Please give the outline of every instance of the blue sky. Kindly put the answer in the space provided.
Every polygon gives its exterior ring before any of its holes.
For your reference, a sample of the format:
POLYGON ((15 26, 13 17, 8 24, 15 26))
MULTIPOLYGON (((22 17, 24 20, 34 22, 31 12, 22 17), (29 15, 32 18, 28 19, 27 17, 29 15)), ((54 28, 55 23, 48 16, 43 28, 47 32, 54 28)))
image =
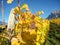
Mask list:
MULTIPOLYGON (((20 0, 21 3, 19 4, 21 5, 25 3, 29 5, 29 8, 33 14, 34 14, 39 11, 42 10, 44 11, 44 14, 40 16, 43 18, 49 17, 48 16, 52 11, 56 10, 60 10, 60 0, 25 0, 21 2, 22 1, 20 0)), ((12 8, 16 7, 17 5, 17 4, 16 0, 13 1, 12 4, 7 4, 7 0, 4 0, 4 14, 5 20, 7 23, 9 15, 9 14, 12 8)), ((2 17, 1 6, 0 7, 0 21, 2 21, 2 17)), ((1 0, 0 1, 1 3, 1 0)))

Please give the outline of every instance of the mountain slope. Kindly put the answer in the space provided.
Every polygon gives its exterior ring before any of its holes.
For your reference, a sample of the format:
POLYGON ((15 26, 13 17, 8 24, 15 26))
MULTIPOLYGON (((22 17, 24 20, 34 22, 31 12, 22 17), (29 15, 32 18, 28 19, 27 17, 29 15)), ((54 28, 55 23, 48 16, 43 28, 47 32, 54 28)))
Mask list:
POLYGON ((7 23, 5 22, 0 21, 0 25, 5 24, 3 25, 7 25, 7 23))
POLYGON ((60 18, 60 10, 56 10, 52 12, 51 13, 47 18, 48 19, 60 18))
POLYGON ((1 20, 0 23, 1 24, 2 24, 1 20))
POLYGON ((60 45, 60 20, 59 22, 60 18, 56 18, 58 19, 54 19, 50 20, 50 30, 46 40, 44 44, 45 45, 60 45))

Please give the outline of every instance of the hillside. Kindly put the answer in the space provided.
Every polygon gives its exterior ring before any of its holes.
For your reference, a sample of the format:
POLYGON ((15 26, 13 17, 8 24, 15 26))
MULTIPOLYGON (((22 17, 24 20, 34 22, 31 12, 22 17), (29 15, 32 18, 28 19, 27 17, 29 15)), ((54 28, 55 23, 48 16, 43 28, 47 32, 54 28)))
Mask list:
POLYGON ((46 40, 44 44, 45 45, 60 45, 60 18, 58 18, 50 20, 50 30, 46 40))
POLYGON ((49 21, 55 24, 60 25, 60 18, 56 18, 49 21))

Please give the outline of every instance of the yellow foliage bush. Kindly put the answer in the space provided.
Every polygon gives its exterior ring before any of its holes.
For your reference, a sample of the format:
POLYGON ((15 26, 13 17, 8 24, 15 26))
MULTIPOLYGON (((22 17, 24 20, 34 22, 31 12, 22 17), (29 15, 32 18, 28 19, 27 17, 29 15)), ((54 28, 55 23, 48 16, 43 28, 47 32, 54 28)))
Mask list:
MULTIPOLYGON (((17 40, 20 37, 21 40, 20 41, 19 43, 20 43, 20 45, 40 45, 43 44, 49 31, 49 24, 50 24, 49 21, 45 19, 42 19, 42 18, 36 15, 29 13, 28 12, 26 13, 26 12, 24 12, 23 13, 19 15, 19 19, 18 20, 20 21, 16 24, 16 26, 15 26, 15 30, 14 29, 15 33, 18 33, 16 34, 17 40), (17 37, 18 34, 20 34, 20 36, 17 37), (24 41, 25 43, 23 43, 24 41), (19 33, 20 32, 20 33, 19 33), (21 36, 21 37, 20 36, 21 36)), ((42 12, 38 12, 40 14, 41 13, 42 15, 43 11, 42 12)), ((26 7, 27 5, 25 5, 26 7)), ((16 43, 18 43, 16 42, 16 43)), ((13 43, 13 42, 12 43, 13 43)))

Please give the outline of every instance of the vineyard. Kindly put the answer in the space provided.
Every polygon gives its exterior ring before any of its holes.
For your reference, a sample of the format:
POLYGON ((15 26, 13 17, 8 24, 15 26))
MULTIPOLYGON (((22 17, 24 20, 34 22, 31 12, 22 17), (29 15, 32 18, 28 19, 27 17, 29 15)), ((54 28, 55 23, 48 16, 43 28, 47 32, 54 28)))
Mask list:
POLYGON ((60 18, 56 18, 58 19, 54 19, 50 20, 50 30, 45 42, 44 45, 60 45, 60 20, 59 22, 60 18))
MULTIPOLYGON (((41 18, 41 15, 44 14, 44 10, 43 12, 42 10, 37 12, 34 14, 31 12, 27 4, 23 4, 20 6, 19 0, 17 0, 18 4, 19 5, 11 9, 9 16, 9 17, 7 25, 1 24, 0 27, 0 45, 60 45, 60 18, 57 18, 49 20, 47 19, 41 18)), ((3 21, 4 23, 4 18, 3 20, 4 16, 3 12, 4 14, 3 7, 3 0, 2 1, 2 14, 3 18, 2 17, 3 21)), ((14 1, 12 0, 7 0, 7 3, 10 4, 14 1)))
MULTIPOLYGON (((60 19, 58 17, 57 19, 51 20, 50 23, 50 29, 48 30, 50 30, 45 41, 43 45, 60 45, 60 24, 58 20, 60 19), (52 21, 57 20, 58 22, 58 24, 55 22, 52 21)), ((0 39, 0 45, 9 45, 9 40, 6 38, 1 36, 5 36, 4 35, 6 32, 6 30, 2 31, 4 32, 0 32, 0 37, 1 41, 0 39)), ((0 28, 1 28, 1 27, 0 26, 0 28)), ((28 38, 29 38, 29 37, 28 36, 28 38)))

